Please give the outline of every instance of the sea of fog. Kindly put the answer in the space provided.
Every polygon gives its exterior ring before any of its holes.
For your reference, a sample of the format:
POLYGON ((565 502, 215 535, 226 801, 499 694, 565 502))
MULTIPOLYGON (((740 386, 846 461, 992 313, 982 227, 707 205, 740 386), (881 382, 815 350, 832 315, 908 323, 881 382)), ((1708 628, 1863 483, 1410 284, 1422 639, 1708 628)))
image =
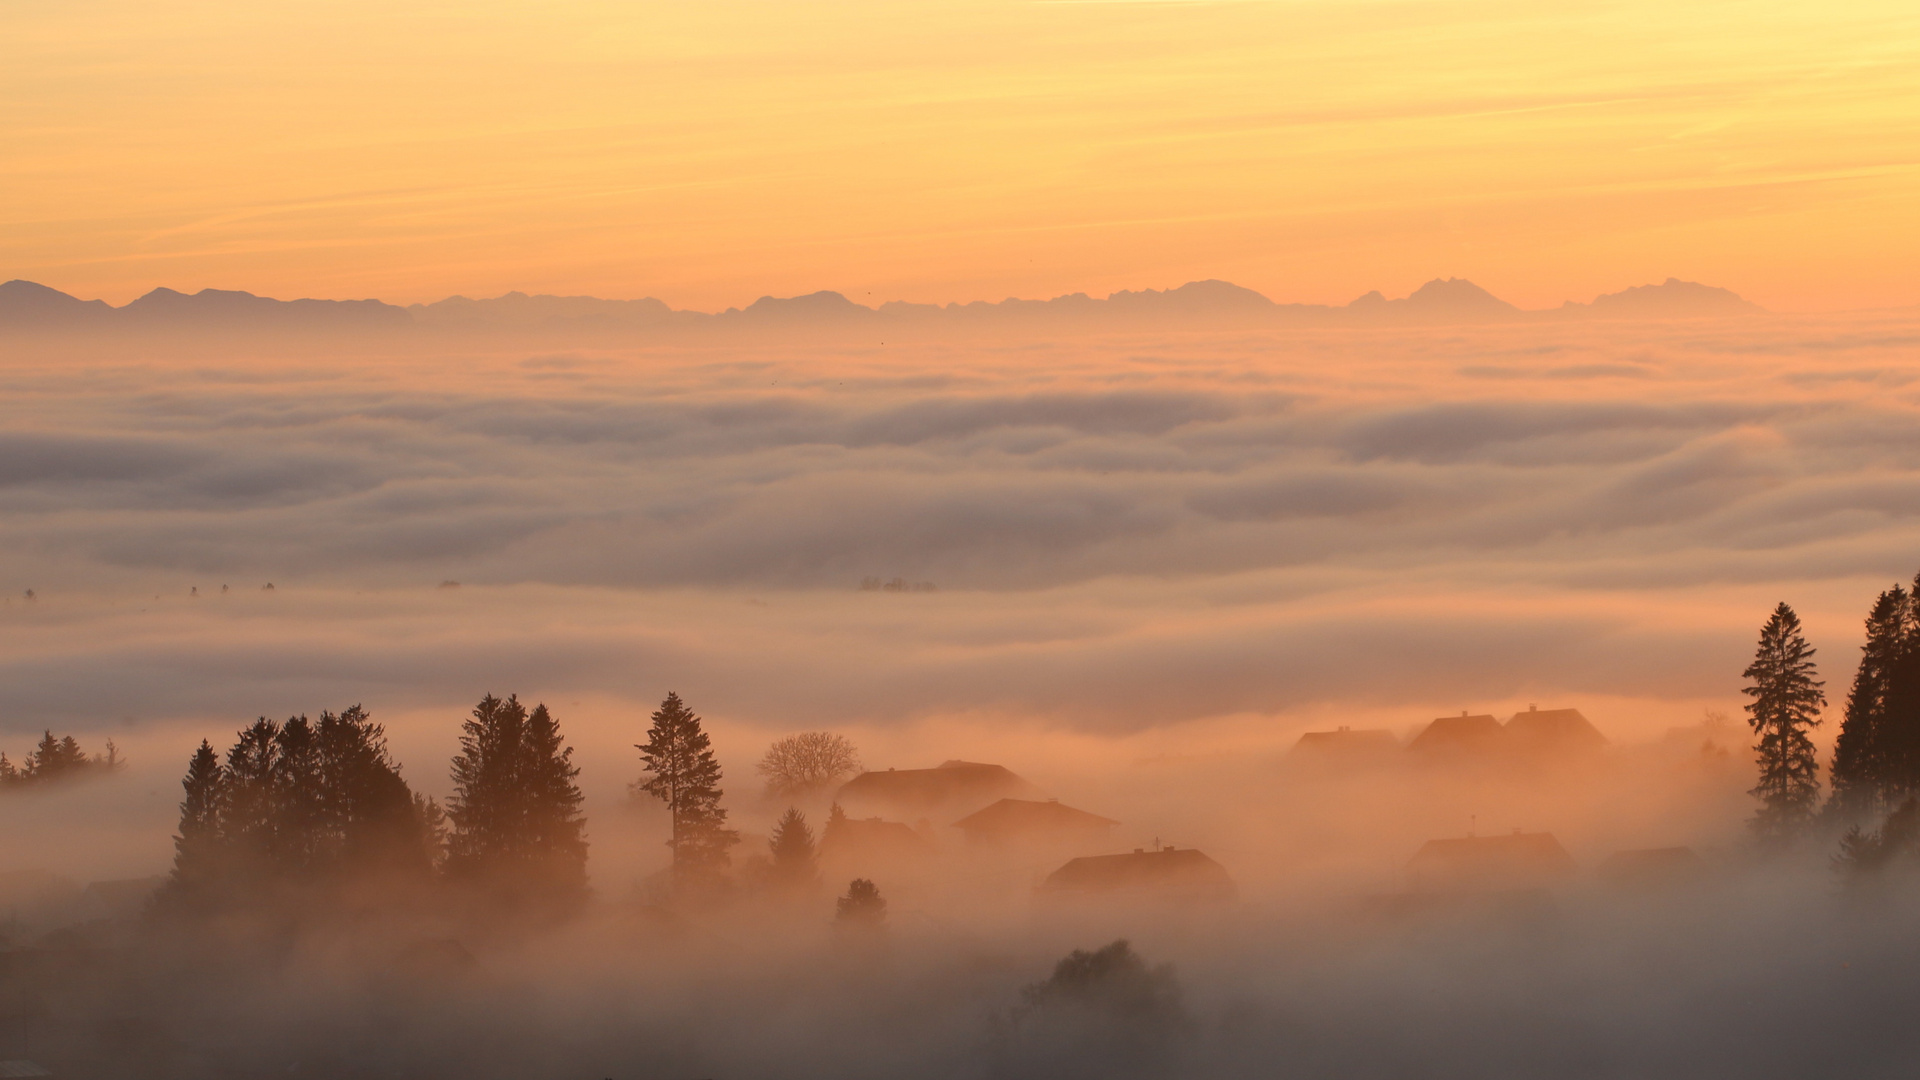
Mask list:
POLYGON ((1920 569, 1920 315, 1640 324, 1152 335, 1010 342, 747 342, 579 348, 543 343, 20 344, 0 354, 0 748, 18 760, 47 728, 97 750, 111 738, 130 766, 106 781, 0 799, 0 864, 83 882, 165 873, 187 756, 203 737, 222 748, 248 720, 363 705, 384 725, 412 786, 444 798, 460 720, 485 692, 549 704, 582 766, 596 909, 540 942, 464 943, 471 960, 443 970, 400 947, 292 943, 271 969, 168 992, 163 961, 71 1009, 192 1046, 229 1075, 700 1077, 1130 1075, 1485 1077, 1910 1075, 1920 1043, 1900 1014, 1920 952, 1920 886, 1862 898, 1838 889, 1822 843, 1766 863, 1749 851, 1741 672, 1775 603, 1799 610, 1829 686, 1829 747, 1869 604, 1920 569), (734 823, 757 843, 783 806, 762 798, 752 765, 776 736, 821 728, 850 736, 869 768, 920 768, 956 758, 1004 764, 1060 800, 1116 819, 1116 849, 1166 842, 1209 851, 1242 886, 1229 909, 1060 911, 1032 901, 1043 866, 952 864, 895 881, 887 940, 850 944, 827 926, 832 896, 803 911, 666 912, 636 901, 666 863, 664 813, 629 796, 649 711, 674 690, 707 720, 734 823), (1713 868, 1706 882, 1649 898, 1582 883, 1543 910, 1458 912, 1437 921, 1375 917, 1421 841, 1475 831, 1553 831, 1586 872, 1620 848, 1689 845, 1713 868), (1527 709, 1577 707, 1613 742, 1603 759, 1573 773, 1488 780, 1393 770, 1327 778, 1287 764, 1299 734, 1344 725, 1409 733, 1434 716, 1527 709), (1067 952, 1123 938, 1177 981, 1183 1004, 1144 1050, 1104 1029, 1021 1027, 1021 994, 1067 952))

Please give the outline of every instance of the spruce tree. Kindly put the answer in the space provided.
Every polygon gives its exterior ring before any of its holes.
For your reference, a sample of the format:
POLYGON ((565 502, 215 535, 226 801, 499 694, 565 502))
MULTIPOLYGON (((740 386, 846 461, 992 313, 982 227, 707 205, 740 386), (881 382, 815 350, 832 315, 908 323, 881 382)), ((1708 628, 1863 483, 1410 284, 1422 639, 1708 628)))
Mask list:
POLYGON ((323 774, 317 733, 306 715, 298 715, 281 725, 275 736, 269 774, 269 812, 272 819, 272 860, 278 873, 303 874, 315 871, 330 849, 326 817, 329 787, 323 774))
POLYGON ((799 808, 790 807, 778 821, 768 844, 771 858, 772 878, 777 885, 786 888, 797 888, 812 884, 817 878, 817 852, 812 831, 799 808))
POLYGON ((1890 666, 1884 708, 1873 739, 1877 768, 1877 782, 1882 808, 1892 808, 1920 790, 1920 592, 1920 578, 1916 578, 1913 588, 1907 590, 1906 603, 1899 608, 1900 630, 1890 666))
POLYGON ((274 778, 279 724, 262 717, 241 731, 228 753, 225 769, 226 795, 223 804, 221 831, 229 846, 232 860, 230 871, 248 879, 272 874, 275 855, 281 846, 275 835, 279 824, 274 787, 274 778))
POLYGON ((504 700, 488 694, 463 724, 461 751, 451 766, 456 791, 446 810, 452 828, 448 839, 447 872, 453 877, 482 885, 495 900, 506 904, 572 907, 584 900, 586 891, 584 821, 578 812, 583 798, 573 781, 579 772, 550 712, 541 704, 530 716, 514 695, 504 700))
POLYGON ((1752 820, 1753 829, 1762 837, 1773 842, 1793 836, 1811 817, 1819 795, 1818 764, 1807 730, 1819 723, 1819 711, 1826 703, 1812 658, 1816 652, 1803 640, 1797 615, 1782 601, 1762 630, 1755 659, 1743 674, 1752 682, 1743 691, 1754 699, 1746 708, 1755 734, 1759 782, 1752 792, 1763 804, 1752 820))
POLYGON ((224 871, 225 853, 221 822, 225 799, 226 773, 210 743, 204 739, 192 758, 182 784, 184 792, 178 833, 174 838, 176 855, 171 881, 175 886, 191 891, 204 890, 217 882, 224 871))
POLYGON ((1836 742, 1831 769, 1831 794, 1827 809, 1844 820, 1857 821, 1885 812, 1896 785, 1888 717, 1896 675, 1907 649, 1911 598, 1899 585, 1880 594, 1866 621, 1866 639, 1836 742))
POLYGON ((738 832, 725 827, 727 812, 718 804, 723 793, 718 785, 722 775, 699 717, 672 691, 653 714, 646 744, 638 744, 645 770, 652 778, 634 782, 632 789, 666 801, 670 818, 670 846, 675 873, 683 877, 716 872, 729 864, 729 848, 738 840, 738 832))

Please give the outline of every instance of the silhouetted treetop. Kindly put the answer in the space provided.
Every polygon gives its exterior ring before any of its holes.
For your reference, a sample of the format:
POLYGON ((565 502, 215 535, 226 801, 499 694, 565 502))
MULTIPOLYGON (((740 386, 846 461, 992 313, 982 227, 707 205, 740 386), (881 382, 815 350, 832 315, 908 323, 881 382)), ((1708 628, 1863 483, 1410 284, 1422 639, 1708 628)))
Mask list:
POLYGON ((488 694, 462 724, 461 750, 451 765, 455 791, 445 811, 449 824, 447 871, 454 878, 481 883, 502 903, 574 906, 585 899, 587 846, 580 808, 584 798, 574 782, 579 771, 551 713, 542 703, 529 713, 514 695, 503 700, 488 694))
POLYGON ((57 738, 48 729, 39 742, 18 767, 4 753, 0 753, 0 786, 26 786, 106 775, 124 766, 113 740, 107 739, 105 754, 88 755, 72 735, 57 738))
POLYGON ((1811 818, 1818 799, 1818 762, 1807 731, 1820 722, 1819 711, 1826 704, 1813 660, 1815 652, 1804 639, 1796 613, 1782 601, 1762 629, 1755 658, 1743 674, 1751 681, 1744 692, 1754 700, 1745 708, 1757 739, 1755 749, 1760 772, 1759 782, 1751 792, 1763 802, 1752 822, 1755 832, 1770 840, 1781 840, 1800 830, 1811 818))
POLYGON ((667 803, 670 821, 669 847, 673 855, 673 867, 677 877, 712 875, 730 863, 729 850, 738 840, 738 832, 726 827, 727 812, 718 804, 723 793, 719 785, 722 773, 699 717, 672 691, 651 716, 646 742, 638 745, 646 777, 630 785, 633 793, 651 795, 667 803))

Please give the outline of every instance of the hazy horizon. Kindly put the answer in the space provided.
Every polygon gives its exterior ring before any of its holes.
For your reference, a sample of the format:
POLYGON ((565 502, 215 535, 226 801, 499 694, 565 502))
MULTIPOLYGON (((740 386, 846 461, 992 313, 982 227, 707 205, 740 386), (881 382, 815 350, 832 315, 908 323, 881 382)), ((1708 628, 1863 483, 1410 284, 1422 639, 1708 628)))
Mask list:
POLYGON ((241 3, 0 3, 0 1076, 92 1080, 1769 1080, 1909 1077, 1920 1057, 1910 1011, 1920 927, 1920 8, 1887 0, 1595 0, 807 0, 241 3))

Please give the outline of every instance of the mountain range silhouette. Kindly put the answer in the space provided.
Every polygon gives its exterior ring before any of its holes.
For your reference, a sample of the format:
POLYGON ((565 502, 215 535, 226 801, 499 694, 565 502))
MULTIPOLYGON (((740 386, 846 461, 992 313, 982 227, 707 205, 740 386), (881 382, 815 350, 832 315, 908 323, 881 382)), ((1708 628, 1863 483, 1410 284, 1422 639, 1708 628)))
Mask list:
POLYGON ((1220 280, 1197 281, 1166 290, 1119 291, 1101 300, 1081 292, 1043 300, 1016 299, 935 305, 895 301, 868 308, 832 290, 785 298, 764 296, 747 306, 714 313, 678 310, 657 299, 619 300, 512 292, 488 300, 459 297, 404 308, 377 300, 272 299, 241 291, 206 289, 190 294, 160 287, 120 307, 78 298, 34 282, 15 280, 0 284, 0 332, 92 330, 238 332, 305 331, 393 332, 427 330, 477 332, 576 330, 618 332, 696 328, 791 329, 850 327, 1055 327, 1075 329, 1286 325, 1363 326, 1470 324, 1595 319, 1689 319, 1762 314, 1764 310, 1728 290, 1672 278, 1548 310, 1523 310, 1462 278, 1431 280, 1404 298, 1390 299, 1374 290, 1343 306, 1277 303, 1257 292, 1220 280))

